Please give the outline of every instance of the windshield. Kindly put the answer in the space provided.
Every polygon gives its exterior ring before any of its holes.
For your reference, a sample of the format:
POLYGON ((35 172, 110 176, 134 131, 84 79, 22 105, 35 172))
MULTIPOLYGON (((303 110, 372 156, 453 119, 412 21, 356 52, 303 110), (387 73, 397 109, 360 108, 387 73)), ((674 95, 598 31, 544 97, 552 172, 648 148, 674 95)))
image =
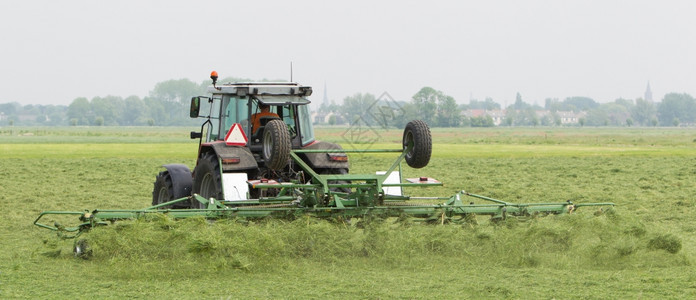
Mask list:
MULTIPOLYGON (((224 95, 218 106, 214 110, 219 110, 219 122, 213 122, 213 126, 209 141, 224 139, 232 125, 236 123, 240 124, 246 136, 252 140, 255 136, 250 127, 255 115, 261 112, 259 105, 261 103, 265 103, 269 104, 269 112, 275 114, 287 125, 291 138, 296 138, 298 131, 302 132, 301 139, 303 146, 314 141, 314 134, 311 123, 311 119, 307 105, 298 105, 292 102, 305 102, 301 101, 286 101, 291 98, 303 99, 299 97, 279 97, 271 96, 257 97, 253 96, 249 97, 241 97, 234 95, 224 95)), ((213 116, 218 115, 216 111, 213 116)))

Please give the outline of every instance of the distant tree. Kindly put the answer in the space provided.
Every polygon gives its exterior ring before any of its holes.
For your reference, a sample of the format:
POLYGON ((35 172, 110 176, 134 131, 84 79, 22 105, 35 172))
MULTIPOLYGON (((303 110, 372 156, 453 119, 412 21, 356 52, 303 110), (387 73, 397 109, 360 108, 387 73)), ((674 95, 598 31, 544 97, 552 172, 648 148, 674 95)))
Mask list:
POLYGON ((123 113, 123 101, 121 97, 115 96, 107 96, 105 97, 96 97, 92 98, 91 103, 91 109, 94 115, 102 118, 101 120, 102 124, 98 125, 96 117, 93 121, 94 124, 100 126, 103 125, 119 125, 117 121, 117 116, 121 116, 123 113))
POLYGON ((412 104, 415 106, 416 118, 423 120, 431 126, 448 127, 457 127, 461 122, 461 113, 460 108, 453 97, 445 94, 443 92, 430 87, 424 87, 412 97, 412 104))
POLYGON ((130 96, 123 100, 123 112, 118 120, 121 125, 146 125, 149 113, 148 107, 145 104, 139 97, 135 96, 130 96))
POLYGON ((608 125, 617 126, 623 126, 625 123, 627 118, 631 117, 630 116, 629 108, 623 105, 618 104, 616 102, 612 103, 605 103, 600 105, 599 109, 605 111, 606 121, 608 125))
POLYGON ((507 126, 512 126, 517 123, 515 121, 517 117, 517 114, 515 110, 510 108, 506 109, 505 117, 503 123, 504 124, 507 126))
POLYGON ((483 101, 479 101, 474 99, 470 100, 470 102, 468 106, 469 109, 474 109, 495 110, 500 110, 501 108, 500 104, 494 102, 492 98, 488 97, 483 101))
POLYGON ((413 102, 417 109, 418 113, 417 117, 421 119, 432 126, 436 125, 436 116, 438 103, 438 99, 442 93, 430 87, 424 87, 412 97, 413 102))
POLYGON ((687 123, 694 123, 696 120, 696 100, 688 94, 671 93, 666 95, 658 107, 658 117, 661 124, 665 126, 674 125, 675 121, 687 123))
POLYGON ((627 118, 626 120, 626 124, 629 128, 630 127, 633 125, 633 120, 631 118, 627 118))
POLYGON ((543 126, 550 126, 554 125, 553 121, 553 117, 552 119, 554 113, 550 113, 552 114, 547 114, 543 115, 540 119, 540 124, 543 126))
POLYGON ((473 127, 491 127, 495 126, 494 121, 491 116, 487 115, 483 116, 473 117, 470 118, 470 126, 473 127))
POLYGON ((459 126, 461 117, 460 111, 457 104, 453 97, 449 96, 443 94, 438 97, 437 117, 438 117, 436 124, 441 127, 455 127, 459 126))
POLYGON ((633 100, 627 99, 619 98, 614 101, 615 104, 620 105, 624 107, 629 110, 634 109, 632 108, 636 105, 633 102, 633 100))
POLYGON ((359 121, 365 122, 369 125, 375 125, 377 120, 374 119, 374 110, 372 114, 368 110, 377 108, 378 106, 376 98, 374 95, 367 93, 364 94, 360 93, 355 94, 344 98, 341 110, 342 115, 346 120, 350 120, 352 124, 359 121))
POLYGON ((588 112, 586 117, 586 121, 587 125, 592 126, 607 126, 608 124, 608 113, 604 110, 597 108, 589 111, 588 112))
POLYGON ((524 102, 520 93, 518 92, 516 95, 516 100, 514 104, 512 106, 513 109, 518 110, 523 110, 529 108, 530 106, 529 104, 524 102))
POLYGON ((583 111, 588 111, 595 108, 599 107, 599 103, 595 102, 593 99, 586 97, 567 97, 563 102, 563 110, 571 110, 576 112, 583 111))
POLYGON ((169 120, 169 115, 165 109, 164 103, 155 98, 149 97, 145 97, 143 101, 148 112, 148 125, 152 126, 157 125, 161 126, 167 124, 169 120), (150 119, 153 122, 150 125, 150 119))
POLYGON ((0 104, 0 112, 2 112, 7 116, 14 116, 20 109, 21 111, 21 106, 19 103, 15 102, 10 102, 12 103, 6 103, 0 104))
POLYGON ((419 113, 417 108, 415 104, 411 102, 406 103, 400 103, 402 113, 396 115, 394 121, 394 126, 397 128, 405 128, 406 124, 412 120, 419 118, 419 113))
POLYGON ((80 97, 73 100, 69 106, 68 105, 67 115, 70 120, 76 120, 76 124, 73 126, 80 125, 89 125, 89 117, 91 112, 90 104, 88 98, 80 97))
POLYGON ((157 83, 152 91, 150 92, 150 96, 167 102, 173 102, 186 105, 194 95, 198 95, 206 91, 201 91, 201 86, 188 79, 180 79, 178 80, 169 80, 157 83))
POLYGON ((514 120, 514 125, 519 126, 536 126, 539 124, 539 120, 534 109, 530 106, 528 106, 528 107, 518 112, 517 112, 516 116, 514 120))
POLYGON ((656 118, 656 110, 655 106, 651 101, 647 101, 641 98, 638 98, 634 107, 632 108, 631 113, 632 119, 638 124, 644 126, 650 126, 653 118, 656 118))
MULTIPOLYGON (((197 124, 188 117, 188 108, 191 97, 203 94, 206 92, 205 88, 201 85, 195 83, 188 79, 180 79, 178 80, 169 80, 157 83, 154 88, 150 93, 149 97, 154 102, 159 102, 158 109, 161 109, 166 115, 154 118, 158 125, 178 125, 197 124)), ((208 81, 204 84, 206 87, 212 82, 208 81)), ((161 111, 151 111, 151 113, 160 113, 161 111)))

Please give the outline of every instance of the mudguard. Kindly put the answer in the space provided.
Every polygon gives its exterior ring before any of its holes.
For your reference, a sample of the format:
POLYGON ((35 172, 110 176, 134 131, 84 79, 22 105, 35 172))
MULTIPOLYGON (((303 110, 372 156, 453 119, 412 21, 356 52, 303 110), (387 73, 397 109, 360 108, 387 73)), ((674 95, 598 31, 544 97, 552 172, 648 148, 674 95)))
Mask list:
MULTIPOLYGON (((329 155, 326 153, 301 153, 301 156, 305 162, 307 162, 312 168, 317 169, 348 169, 349 165, 348 161, 341 162, 329 160, 329 155)), ((337 144, 329 142, 318 141, 303 148, 303 149, 314 150, 340 149, 344 149, 337 144)))
POLYGON ((168 164, 163 166, 169 173, 172 181, 173 189, 173 199, 183 198, 191 195, 192 187, 193 180, 191 171, 186 165, 180 164, 168 164))
MULTIPOLYGON (((212 143, 208 145, 222 161, 222 172, 247 170, 252 169, 257 169, 258 167, 256 160, 248 147, 232 146, 228 146, 223 142, 216 143, 212 143), (225 159, 238 159, 238 163, 226 163, 225 159)), ((201 152, 205 152, 203 148, 201 152)))

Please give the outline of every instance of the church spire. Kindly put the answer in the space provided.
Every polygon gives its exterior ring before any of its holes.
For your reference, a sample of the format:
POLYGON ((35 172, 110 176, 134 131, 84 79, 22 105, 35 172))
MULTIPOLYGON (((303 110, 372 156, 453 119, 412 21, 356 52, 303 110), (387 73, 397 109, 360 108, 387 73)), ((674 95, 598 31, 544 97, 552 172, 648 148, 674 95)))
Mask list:
POLYGON ((651 102, 653 101, 653 97, 650 85, 650 82, 648 81, 646 90, 644 96, 644 100, 651 102))
POLYGON ((328 98, 326 83, 325 81, 324 88, 324 94, 323 99, 322 101, 324 105, 328 106, 330 104, 328 98))

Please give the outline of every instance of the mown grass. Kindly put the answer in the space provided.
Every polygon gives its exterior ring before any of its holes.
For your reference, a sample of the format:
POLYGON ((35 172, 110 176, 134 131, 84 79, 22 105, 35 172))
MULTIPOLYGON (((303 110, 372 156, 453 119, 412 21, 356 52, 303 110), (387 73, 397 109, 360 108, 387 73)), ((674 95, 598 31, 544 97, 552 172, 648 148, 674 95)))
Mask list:
MULTIPOLYGON (((80 140, 83 130, 65 136, 66 143, 41 142, 19 143, 15 140, 26 136, 0 136, 0 175, 1 243, 0 260, 0 298, 127 298, 528 298, 693 298, 696 294, 696 272, 692 271, 696 246, 696 185, 696 151, 689 145, 695 136, 691 130, 668 130, 634 146, 623 142, 644 137, 638 131, 594 130, 584 142, 538 143, 532 129, 488 132, 490 142, 445 143, 444 135, 477 133, 433 130, 437 143, 430 166, 420 170, 404 168, 405 176, 430 176, 443 180, 444 188, 407 189, 411 195, 448 196, 461 189, 514 202, 566 201, 618 203, 612 212, 600 212, 595 208, 581 208, 576 214, 535 218, 512 219, 496 224, 483 217, 464 225, 417 225, 390 219, 353 220, 350 224, 334 220, 297 219, 244 222, 237 220, 206 221, 202 219, 174 221, 162 216, 150 220, 126 221, 94 230, 86 235, 95 250, 92 260, 75 259, 71 252, 72 241, 59 241, 53 234, 30 225, 40 211, 106 208, 141 208, 150 204, 152 181, 163 163, 183 163, 193 167, 197 143, 166 129, 154 129, 112 144, 116 130, 86 143, 80 140), (171 143, 148 144, 161 133, 172 138, 171 143), (614 136, 616 143, 595 143, 607 136, 614 136), (519 136, 504 143, 508 136, 519 136)), ((351 172, 372 172, 386 167, 394 155, 351 155, 351 172)), ((573 135, 577 129, 555 130, 554 135, 573 135)), ((365 146, 399 148, 387 139, 383 144, 365 146)), ((382 134, 400 139, 400 132, 390 131, 382 134)), ((331 130, 317 132, 331 139, 331 130)))

